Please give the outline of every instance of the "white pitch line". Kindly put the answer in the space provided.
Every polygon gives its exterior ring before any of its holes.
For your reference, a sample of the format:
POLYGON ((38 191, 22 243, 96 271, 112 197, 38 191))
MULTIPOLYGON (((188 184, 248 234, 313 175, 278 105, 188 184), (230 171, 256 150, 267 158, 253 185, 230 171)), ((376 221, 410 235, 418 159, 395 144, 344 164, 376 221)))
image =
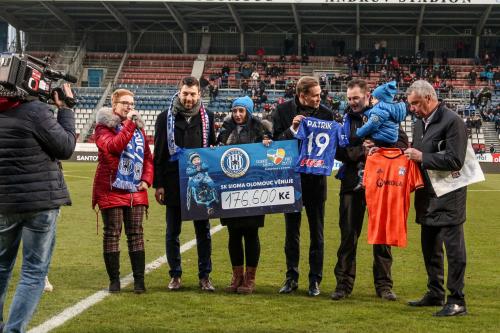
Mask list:
POLYGON ((500 190, 496 189, 489 189, 491 190, 486 189, 484 190, 467 190, 467 192, 500 192, 500 190))
POLYGON ((87 179, 91 179, 92 177, 81 176, 68 174, 66 173, 64 173, 64 177, 71 177, 78 178, 87 179))
MULTIPOLYGON (((27 333, 45 333, 62 325, 69 320, 77 316, 94 305, 107 298, 110 294, 107 290, 101 290, 71 306, 67 308, 60 313, 54 316, 38 326, 36 326, 27 333)), ((145 274, 147 274, 159 268, 167 262, 166 256, 162 256, 146 265, 145 274)), ((180 252, 183 253, 194 247, 196 244, 196 239, 192 239, 180 247, 180 252)), ((125 287, 133 282, 133 277, 132 273, 120 279, 121 287, 125 287)), ((224 228, 221 224, 211 228, 210 232, 212 235, 224 228)))

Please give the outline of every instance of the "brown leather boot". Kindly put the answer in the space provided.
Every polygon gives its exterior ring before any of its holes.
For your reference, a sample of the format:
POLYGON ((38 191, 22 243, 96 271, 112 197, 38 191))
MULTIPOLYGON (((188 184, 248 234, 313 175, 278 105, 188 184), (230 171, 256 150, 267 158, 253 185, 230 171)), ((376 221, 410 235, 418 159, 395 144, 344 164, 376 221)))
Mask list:
POLYGON ((252 267, 246 266, 245 280, 243 284, 243 285, 237 288, 237 292, 240 294, 250 294, 254 291, 255 287, 255 279, 256 271, 257 267, 252 267))
POLYGON ((233 273, 230 285, 225 288, 226 293, 227 292, 236 292, 238 288, 239 287, 243 284, 244 280, 244 267, 242 266, 233 266, 233 273))

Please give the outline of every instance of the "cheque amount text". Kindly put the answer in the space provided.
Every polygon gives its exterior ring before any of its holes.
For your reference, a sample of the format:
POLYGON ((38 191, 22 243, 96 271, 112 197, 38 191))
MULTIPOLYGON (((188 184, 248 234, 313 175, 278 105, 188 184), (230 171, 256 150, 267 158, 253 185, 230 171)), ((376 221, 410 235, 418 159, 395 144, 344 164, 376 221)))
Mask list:
POLYGON ((243 190, 221 192, 222 209, 233 209, 242 208, 257 207, 277 205, 291 204, 295 203, 294 186, 288 186, 284 187, 277 187, 243 190))

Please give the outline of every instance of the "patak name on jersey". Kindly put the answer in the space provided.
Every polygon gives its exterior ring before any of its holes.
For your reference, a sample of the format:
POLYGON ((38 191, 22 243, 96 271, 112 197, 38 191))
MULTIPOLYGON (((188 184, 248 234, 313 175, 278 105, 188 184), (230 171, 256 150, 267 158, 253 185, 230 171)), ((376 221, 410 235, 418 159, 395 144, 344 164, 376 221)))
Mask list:
POLYGON ((322 122, 307 120, 307 126, 313 128, 327 129, 331 129, 333 124, 334 123, 328 122, 322 122))

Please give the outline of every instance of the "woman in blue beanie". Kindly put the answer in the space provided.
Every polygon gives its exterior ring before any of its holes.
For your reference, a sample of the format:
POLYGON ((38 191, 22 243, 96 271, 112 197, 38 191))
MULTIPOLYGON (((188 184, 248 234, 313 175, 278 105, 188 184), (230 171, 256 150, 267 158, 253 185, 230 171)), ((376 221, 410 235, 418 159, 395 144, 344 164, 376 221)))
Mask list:
MULTIPOLYGON (((229 235, 228 250, 233 269, 233 273, 230 285, 225 290, 229 292, 236 292, 242 294, 249 294, 253 292, 255 288, 255 276, 260 254, 260 243, 258 233, 258 229, 264 225, 264 221, 265 215, 253 216, 233 218, 221 218, 221 225, 227 225, 229 235), (245 258, 246 260, 246 272, 244 270, 245 258), (245 242, 245 247, 243 248, 243 238, 245 242)), ((224 121, 219 135, 217 139, 217 144, 230 145, 262 142, 268 145, 272 136, 271 125, 268 121, 260 119, 252 115, 254 105, 252 100, 247 96, 237 98, 233 101, 231 109, 231 114, 226 117, 224 121)))

